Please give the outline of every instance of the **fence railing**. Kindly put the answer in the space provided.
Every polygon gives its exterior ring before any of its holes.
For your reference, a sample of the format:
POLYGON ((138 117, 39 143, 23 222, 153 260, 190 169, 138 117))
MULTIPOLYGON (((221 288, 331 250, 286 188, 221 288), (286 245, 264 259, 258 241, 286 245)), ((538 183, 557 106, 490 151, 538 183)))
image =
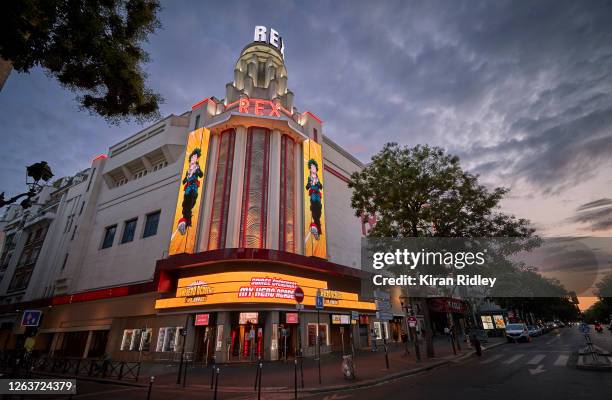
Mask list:
POLYGON ((138 381, 141 367, 141 362, 132 362, 108 360, 83 359, 73 358, 63 358, 43 356, 31 358, 18 355, 14 353, 0 353, 0 368, 7 370, 17 371, 17 375, 20 370, 74 376, 85 376, 109 379, 138 381))

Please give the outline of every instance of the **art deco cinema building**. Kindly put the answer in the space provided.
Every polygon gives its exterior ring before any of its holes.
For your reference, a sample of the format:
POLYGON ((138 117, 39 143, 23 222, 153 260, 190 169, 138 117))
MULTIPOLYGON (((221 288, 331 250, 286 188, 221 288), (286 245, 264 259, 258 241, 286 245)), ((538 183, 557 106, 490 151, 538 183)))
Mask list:
MULTIPOLYGON (((19 321, 23 309, 42 309, 43 317, 37 336, 36 349, 55 355, 90 357, 106 354, 121 360, 169 360, 184 350, 196 361, 206 361, 215 356, 218 362, 293 357, 300 342, 306 356, 315 354, 317 333, 321 339, 321 352, 340 350, 342 346, 368 347, 370 329, 389 335, 389 323, 375 320, 375 303, 360 297, 360 240, 363 226, 350 207, 349 175, 363 165, 323 134, 323 123, 313 112, 299 112, 294 105, 294 94, 288 89, 288 73, 284 60, 284 43, 274 30, 256 27, 255 40, 241 51, 223 100, 208 96, 182 115, 172 115, 111 147, 107 155, 97 157, 80 181, 57 190, 52 216, 40 209, 32 228, 21 228, 23 238, 11 237, 15 252, 28 246, 27 232, 44 226, 44 243, 28 277, 15 287, 10 275, 24 266, 15 260, 7 262, 0 292, 4 300, 2 340, 9 348, 26 331, 19 321), (294 291, 298 286, 304 291, 303 309, 297 312, 294 291), (325 300, 317 321, 316 292, 325 300)), ((11 225, 4 229, 9 236, 11 225)))

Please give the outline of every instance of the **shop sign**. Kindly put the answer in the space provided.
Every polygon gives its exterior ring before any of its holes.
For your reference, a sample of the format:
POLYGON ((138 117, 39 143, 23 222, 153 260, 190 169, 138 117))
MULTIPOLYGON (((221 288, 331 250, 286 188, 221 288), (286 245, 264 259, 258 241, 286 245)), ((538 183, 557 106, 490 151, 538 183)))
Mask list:
POLYGON ((196 314, 195 316, 195 320, 194 325, 197 326, 208 326, 209 324, 209 314, 196 314))
POLYGON ((465 313, 467 309, 464 301, 458 299, 444 298, 434 298, 428 300, 429 307, 431 311, 436 312, 444 312, 465 313))
POLYGON ((258 313, 256 312, 244 312, 239 314, 239 323, 240 325, 253 324, 257 324, 258 322, 258 313))
POLYGON ((496 328, 499 329, 505 329, 506 326, 505 323, 504 319, 502 315, 494 315, 493 318, 495 325, 496 328))
POLYGON ((410 316, 408 319, 408 323, 410 328, 415 328, 417 325, 417 318, 414 316, 410 316))
POLYGON ((290 117, 293 116, 291 112, 282 106, 279 100, 272 100, 244 97, 243 97, 236 101, 225 105, 226 110, 232 109, 236 107, 238 112, 244 114, 248 114, 258 116, 271 117, 280 118, 282 113, 290 117))
POLYGON ((346 325, 350 324, 350 317, 349 315, 337 314, 332 314, 332 324, 337 324, 346 325))
POLYGON ((355 309, 365 311, 374 309, 374 303, 360 301, 357 293, 341 292, 328 289, 325 281, 278 273, 267 274, 260 271, 235 271, 180 278, 177 283, 176 297, 157 299, 155 305, 156 309, 164 309, 190 306, 247 303, 267 303, 289 305, 296 304, 295 291, 298 286, 304 291, 303 304, 311 307, 315 306, 316 292, 321 291, 329 298, 319 297, 321 306, 346 309, 355 309))
POLYGON ((489 315, 484 315, 480 317, 482 322, 484 330, 493 330, 494 328, 492 317, 489 315))
POLYGON ((299 323, 298 318, 298 313, 286 313, 286 323, 289 324, 295 324, 299 323))

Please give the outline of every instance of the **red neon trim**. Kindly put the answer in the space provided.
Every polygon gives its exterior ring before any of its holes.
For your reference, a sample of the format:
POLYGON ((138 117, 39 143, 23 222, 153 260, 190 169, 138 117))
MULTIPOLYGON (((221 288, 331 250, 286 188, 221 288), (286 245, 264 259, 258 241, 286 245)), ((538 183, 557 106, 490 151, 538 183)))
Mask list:
POLYGON ((238 100, 236 101, 231 103, 225 106, 223 106, 227 109, 231 108, 239 104, 240 100, 238 100))
POLYGON ((209 97, 198 102, 193 105, 192 106, 192 110, 207 102, 211 100, 211 98, 209 97))
POLYGON ((349 183, 349 178, 346 177, 339 172, 332 168, 327 165, 324 165, 324 170, 330 173, 343 181, 347 183, 349 183))
POLYGON ((315 120, 319 122, 319 124, 323 124, 323 121, 311 112, 310 111, 306 111, 302 114, 308 115, 315 119, 315 120))
POLYGON ((96 156, 92 159, 92 163, 99 160, 108 158, 108 155, 104 154, 100 154, 96 156))
POLYGON ((157 289, 153 281, 148 283, 128 285, 89 291, 68 295, 54 296, 51 300, 51 304, 54 305, 71 304, 71 303, 91 301, 126 296, 140 293, 153 292, 157 289))

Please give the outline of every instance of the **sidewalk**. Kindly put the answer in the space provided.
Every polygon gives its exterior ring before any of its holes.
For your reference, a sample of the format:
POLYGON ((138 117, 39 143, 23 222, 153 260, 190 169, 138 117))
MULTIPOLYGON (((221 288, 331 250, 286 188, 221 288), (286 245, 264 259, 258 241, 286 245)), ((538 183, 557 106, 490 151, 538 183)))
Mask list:
MULTIPOLYGON (((301 392, 324 392, 346 387, 354 388, 371 385, 432 369, 473 355, 473 349, 467 347, 467 343, 461 343, 462 350, 454 354, 450 343, 445 337, 434 340, 435 357, 428 360, 424 343, 420 344, 421 362, 416 362, 414 352, 414 345, 409 343, 410 354, 406 357, 404 344, 389 344, 389 370, 385 366, 385 355, 381 345, 376 352, 362 350, 356 353, 354 360, 356 379, 348 380, 344 378, 341 367, 342 359, 341 354, 330 354, 321 356, 321 384, 318 383, 318 373, 317 362, 311 358, 303 359, 304 389, 300 387, 300 373, 298 368, 298 387, 301 392)), ((253 392, 257 367, 255 363, 246 364, 219 364, 220 371, 218 391, 253 392)), ((262 373, 262 392, 286 392, 293 391, 294 383, 294 361, 264 362, 262 373)), ((211 381, 211 367, 189 367, 187 373, 187 388, 209 389, 211 381)), ((165 373, 155 375, 155 387, 176 387, 178 366, 173 366, 171 371, 166 367, 165 373)), ((488 343, 483 346, 484 351, 506 342, 504 338, 490 338, 488 343)), ((150 372, 160 372, 160 367, 156 366, 154 370, 144 367, 141 373, 141 383, 146 382, 150 372)))

